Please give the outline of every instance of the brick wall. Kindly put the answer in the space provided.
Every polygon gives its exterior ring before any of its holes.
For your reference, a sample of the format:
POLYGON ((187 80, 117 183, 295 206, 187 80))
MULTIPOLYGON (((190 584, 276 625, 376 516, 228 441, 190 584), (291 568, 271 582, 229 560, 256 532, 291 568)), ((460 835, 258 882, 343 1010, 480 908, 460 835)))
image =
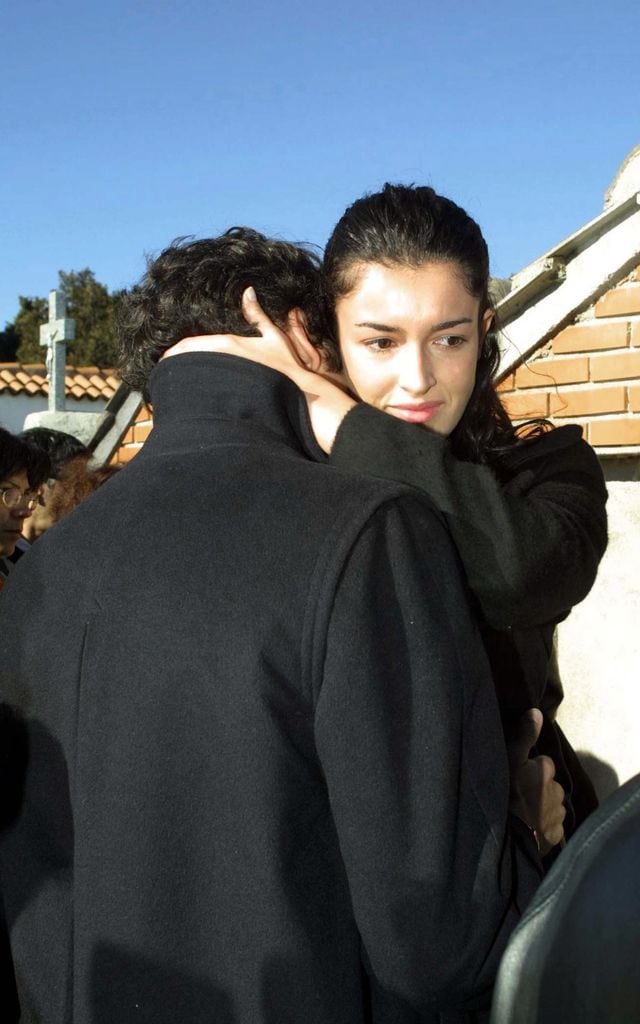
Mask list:
POLYGON ((137 453, 152 430, 152 414, 149 406, 143 404, 137 415, 135 422, 128 430, 123 439, 119 448, 111 460, 112 464, 122 465, 128 463, 137 453))
POLYGON ((557 424, 576 422, 582 425, 586 439, 596 447, 640 447, 640 266, 630 275, 603 294, 596 303, 503 380, 499 388, 504 403, 514 421, 545 416, 557 424))

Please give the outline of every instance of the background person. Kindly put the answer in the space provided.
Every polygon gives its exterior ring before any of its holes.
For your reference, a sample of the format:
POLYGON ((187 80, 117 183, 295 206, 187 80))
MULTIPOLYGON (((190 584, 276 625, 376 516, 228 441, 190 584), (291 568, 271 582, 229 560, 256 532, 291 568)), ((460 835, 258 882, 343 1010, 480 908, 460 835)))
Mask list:
POLYGON ((27 541, 31 543, 44 533, 54 522, 49 505, 55 482, 60 476, 64 468, 70 460, 83 456, 87 462, 90 457, 89 449, 75 436, 65 432, 42 427, 37 427, 22 431, 19 437, 27 443, 44 452, 49 457, 51 465, 50 477, 43 486, 39 502, 25 528, 24 534, 27 541))
POLYGON ((0 589, 2 588, 11 568, 9 557, 13 555, 27 520, 37 506, 40 490, 50 471, 49 460, 45 453, 35 450, 17 437, 0 427, 0 589))
POLYGON ((47 503, 47 509, 52 525, 59 521, 72 511, 104 483, 120 471, 121 467, 116 465, 99 466, 95 468, 89 468, 89 455, 78 455, 66 462, 53 484, 47 503))
POLYGON ((481 230, 462 208, 429 188, 386 185, 381 192, 363 197, 348 208, 331 235, 324 255, 323 282, 332 324, 324 367, 343 370, 343 389, 307 371, 323 367, 318 349, 308 345, 299 317, 290 321, 290 339, 299 357, 294 360, 282 333, 274 329, 248 292, 245 304, 247 318, 261 329, 262 340, 212 339, 209 346, 265 362, 288 374, 306 392, 316 436, 333 465, 411 484, 423 490, 445 516, 483 620, 483 634, 507 728, 529 706, 539 706, 545 715, 538 750, 554 759, 558 778, 567 793, 569 835, 597 804, 594 788, 554 718, 563 694, 552 654, 555 627, 590 590, 607 543, 606 490, 597 457, 576 426, 552 427, 540 421, 515 429, 501 404, 493 383, 499 360, 494 308, 489 291, 489 256, 481 230))

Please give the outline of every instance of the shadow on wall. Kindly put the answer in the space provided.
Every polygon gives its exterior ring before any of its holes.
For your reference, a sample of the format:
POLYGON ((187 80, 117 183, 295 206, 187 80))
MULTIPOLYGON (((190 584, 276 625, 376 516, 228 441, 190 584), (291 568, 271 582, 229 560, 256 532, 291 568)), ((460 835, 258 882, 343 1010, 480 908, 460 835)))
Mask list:
POLYGON ((592 753, 587 751, 577 751, 578 757, 594 786, 599 801, 604 800, 616 790, 620 785, 619 777, 614 768, 606 762, 601 760, 592 753))

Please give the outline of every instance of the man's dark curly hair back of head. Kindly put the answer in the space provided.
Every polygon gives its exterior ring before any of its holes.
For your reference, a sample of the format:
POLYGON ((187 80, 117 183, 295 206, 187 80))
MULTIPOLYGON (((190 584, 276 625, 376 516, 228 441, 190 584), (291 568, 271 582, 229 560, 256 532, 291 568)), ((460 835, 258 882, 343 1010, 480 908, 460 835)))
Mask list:
POLYGON ((143 280, 122 298, 118 317, 122 380, 132 388, 146 393, 149 374, 164 352, 178 341, 187 337, 220 333, 254 336, 258 333, 243 317, 241 306, 242 293, 250 284, 254 287, 262 308, 277 325, 284 326, 290 310, 298 306, 305 312, 310 336, 314 344, 321 345, 326 333, 320 285, 319 257, 301 246, 269 238, 249 228, 235 226, 220 237, 200 240, 177 239, 149 264, 143 280))

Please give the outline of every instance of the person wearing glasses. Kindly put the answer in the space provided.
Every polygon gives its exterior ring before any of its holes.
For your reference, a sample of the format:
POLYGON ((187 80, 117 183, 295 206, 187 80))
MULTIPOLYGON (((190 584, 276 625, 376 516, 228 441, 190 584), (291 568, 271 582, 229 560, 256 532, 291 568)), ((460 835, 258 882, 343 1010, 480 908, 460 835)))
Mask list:
POLYGON ((12 565, 7 560, 13 553, 22 536, 24 524, 38 504, 40 490, 50 471, 49 459, 45 452, 35 449, 4 429, 0 427, 0 588, 1 590, 12 565))

